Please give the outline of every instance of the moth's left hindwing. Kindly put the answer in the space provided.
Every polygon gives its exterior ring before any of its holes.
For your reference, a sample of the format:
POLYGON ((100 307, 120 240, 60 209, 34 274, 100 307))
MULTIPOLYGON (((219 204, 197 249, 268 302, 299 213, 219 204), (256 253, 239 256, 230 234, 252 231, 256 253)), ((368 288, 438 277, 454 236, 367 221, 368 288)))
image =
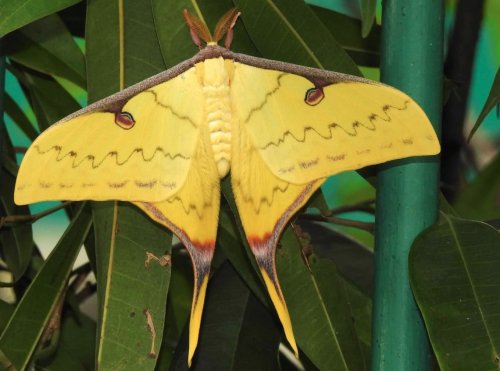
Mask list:
POLYGON ((23 204, 52 199, 69 200, 118 200, 154 202, 163 200, 178 192, 185 182, 199 138, 199 126, 203 119, 203 110, 192 110, 193 106, 203 107, 204 99, 195 70, 191 68, 185 71, 181 75, 148 88, 125 100, 121 100, 122 93, 116 98, 106 98, 104 103, 96 103, 97 110, 71 116, 54 125, 39 136, 26 153, 17 178, 15 197, 16 203, 23 204))

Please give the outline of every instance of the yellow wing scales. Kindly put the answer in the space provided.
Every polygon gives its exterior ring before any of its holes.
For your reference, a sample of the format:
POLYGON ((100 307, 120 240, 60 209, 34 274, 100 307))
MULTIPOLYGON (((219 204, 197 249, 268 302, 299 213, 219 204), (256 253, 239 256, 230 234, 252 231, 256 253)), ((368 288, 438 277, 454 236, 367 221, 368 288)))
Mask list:
POLYGON ((321 85, 301 76, 280 71, 263 69, 235 62, 233 89, 234 96, 245 96, 236 107, 241 116, 243 125, 248 132, 255 147, 273 173, 280 178, 292 183, 301 184, 341 172, 409 156, 438 154, 439 143, 431 124, 422 110, 409 96, 391 87, 376 83, 366 83, 354 80, 321 85), (323 95, 319 102, 313 101, 309 105, 305 101, 306 93, 311 90, 323 95))
POLYGON ((121 107, 109 107, 115 112, 89 112, 54 125, 36 139, 25 155, 16 183, 15 201, 20 204, 29 203, 47 199, 96 200, 160 201, 177 192, 184 184, 198 138, 199 125, 203 120, 203 110, 193 110, 192 105, 203 105, 203 95, 194 69, 190 69, 175 78, 139 93, 130 99, 121 107), (129 115, 134 121, 130 128, 123 128, 120 121, 128 120, 129 115))

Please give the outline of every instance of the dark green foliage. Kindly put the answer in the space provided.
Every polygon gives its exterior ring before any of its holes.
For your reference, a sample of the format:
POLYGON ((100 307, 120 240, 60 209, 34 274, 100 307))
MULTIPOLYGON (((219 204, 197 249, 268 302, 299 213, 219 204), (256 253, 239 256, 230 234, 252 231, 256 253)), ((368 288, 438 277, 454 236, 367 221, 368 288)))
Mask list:
POLYGON ((498 370, 499 358, 500 338, 499 334, 500 322, 498 314, 500 309, 500 297, 496 293, 500 287, 500 276, 497 271, 500 260, 500 233, 486 223, 461 219, 443 213, 440 222, 423 233, 415 240, 410 257, 410 274, 413 290, 428 328, 429 336, 432 342, 436 356, 443 370, 498 370))

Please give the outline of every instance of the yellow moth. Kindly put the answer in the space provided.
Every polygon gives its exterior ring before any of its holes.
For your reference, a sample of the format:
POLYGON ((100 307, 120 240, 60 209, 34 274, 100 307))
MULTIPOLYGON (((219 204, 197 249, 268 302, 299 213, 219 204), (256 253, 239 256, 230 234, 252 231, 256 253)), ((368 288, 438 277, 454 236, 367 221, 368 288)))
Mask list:
POLYGON ((21 165, 16 183, 15 200, 20 205, 44 200, 122 200, 132 202, 154 220, 172 230, 189 251, 194 267, 195 284, 190 323, 188 363, 190 364, 197 345, 207 282, 216 239, 220 198, 220 180, 230 173, 233 192, 244 230, 291 347, 298 353, 291 322, 275 270, 275 250, 281 231, 296 211, 301 208, 328 176, 344 171, 411 156, 437 154, 440 150, 439 141, 425 113, 410 97, 395 88, 358 77, 233 53, 228 48, 232 38, 232 29, 239 14, 234 8, 220 20, 212 37, 204 23, 185 11, 184 15, 194 40, 201 50, 193 57, 172 68, 91 105, 61 120, 38 137, 28 150, 21 165), (216 45, 226 33, 225 48, 216 45), (201 49, 201 39, 208 44, 201 49))

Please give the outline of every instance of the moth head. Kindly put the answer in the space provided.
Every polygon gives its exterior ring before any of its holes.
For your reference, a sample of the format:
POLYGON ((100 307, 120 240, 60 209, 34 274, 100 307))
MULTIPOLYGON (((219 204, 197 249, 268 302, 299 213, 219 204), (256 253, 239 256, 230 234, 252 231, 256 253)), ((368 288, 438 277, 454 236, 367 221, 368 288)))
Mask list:
POLYGON ((224 45, 228 50, 233 38, 233 28, 237 19, 241 13, 235 8, 232 8, 221 17, 216 26, 213 35, 210 32, 206 24, 203 20, 192 14, 186 9, 184 9, 183 14, 185 20, 189 28, 194 43, 201 49, 204 47, 202 41, 203 41, 209 46, 215 46, 226 34, 224 45))

